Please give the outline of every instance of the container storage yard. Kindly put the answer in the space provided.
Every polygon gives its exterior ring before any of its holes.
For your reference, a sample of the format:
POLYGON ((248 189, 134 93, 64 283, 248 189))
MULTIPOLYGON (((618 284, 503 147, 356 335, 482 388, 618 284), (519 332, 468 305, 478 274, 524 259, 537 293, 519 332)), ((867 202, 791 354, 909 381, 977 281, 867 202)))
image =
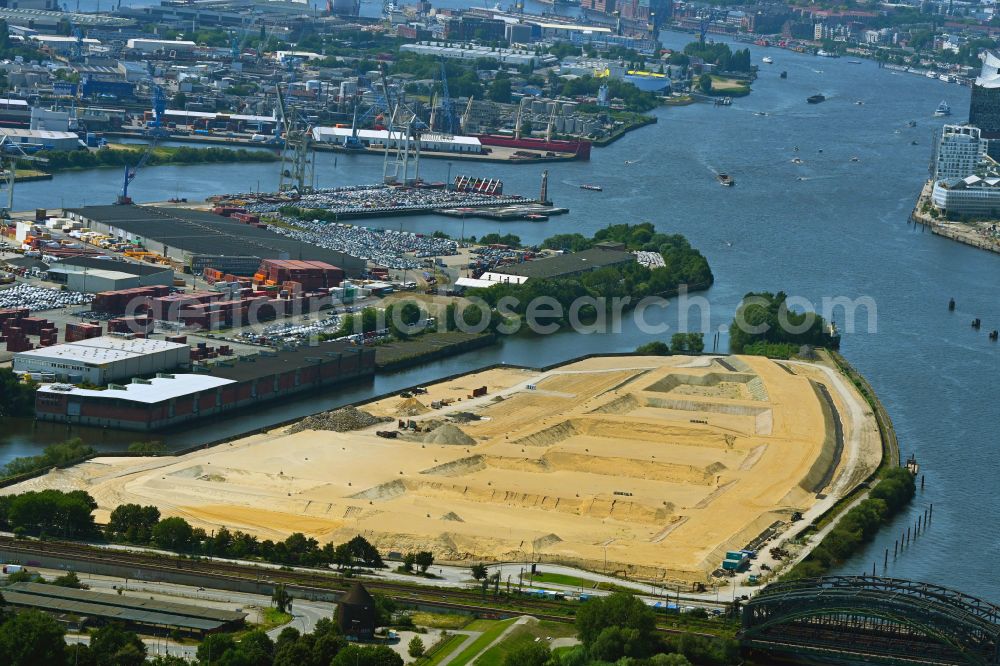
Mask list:
POLYGON ((820 364, 776 362, 759 357, 626 357, 596 357, 545 371, 501 367, 455 378, 410 395, 388 397, 360 408, 382 422, 366 417, 353 426, 336 412, 176 458, 144 459, 100 458, 4 489, 4 494, 51 487, 86 490, 97 499, 99 522, 119 503, 156 504, 165 515, 180 515, 199 527, 241 529, 274 540, 299 530, 322 541, 340 542, 362 531, 384 551, 432 550, 440 561, 524 560, 530 553, 540 562, 560 562, 647 578, 704 581, 723 566, 727 553, 743 549, 763 533, 787 526, 795 512, 816 516, 875 469, 882 454, 877 426, 853 387, 836 372, 820 364))

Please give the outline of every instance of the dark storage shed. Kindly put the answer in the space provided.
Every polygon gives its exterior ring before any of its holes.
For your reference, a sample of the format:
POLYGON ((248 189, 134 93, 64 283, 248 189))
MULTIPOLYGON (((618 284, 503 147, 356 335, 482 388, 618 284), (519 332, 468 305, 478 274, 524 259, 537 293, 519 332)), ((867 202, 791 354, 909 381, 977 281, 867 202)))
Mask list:
POLYGON ((337 619, 340 629, 346 637, 358 640, 371 640, 374 635, 376 616, 375 600, 362 584, 358 581, 337 603, 337 619))

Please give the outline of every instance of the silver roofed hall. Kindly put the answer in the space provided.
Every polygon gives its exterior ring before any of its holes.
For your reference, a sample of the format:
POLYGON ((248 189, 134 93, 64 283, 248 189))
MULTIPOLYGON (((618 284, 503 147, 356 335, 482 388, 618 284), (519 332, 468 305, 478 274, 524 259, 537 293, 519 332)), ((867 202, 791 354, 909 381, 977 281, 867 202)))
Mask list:
POLYGON ((203 211, 181 208, 107 205, 67 209, 67 217, 82 224, 88 229, 129 240, 141 242, 146 249, 169 257, 185 265, 192 273, 201 274, 206 266, 237 275, 253 274, 263 259, 297 259, 322 261, 341 268, 350 276, 358 276, 365 271, 365 261, 340 251, 328 249, 230 218, 203 211))
POLYGON ((100 385, 136 376, 149 375, 187 365, 190 361, 190 347, 186 344, 139 338, 133 339, 106 336, 16 353, 13 359, 14 372, 49 375, 74 381, 100 385))

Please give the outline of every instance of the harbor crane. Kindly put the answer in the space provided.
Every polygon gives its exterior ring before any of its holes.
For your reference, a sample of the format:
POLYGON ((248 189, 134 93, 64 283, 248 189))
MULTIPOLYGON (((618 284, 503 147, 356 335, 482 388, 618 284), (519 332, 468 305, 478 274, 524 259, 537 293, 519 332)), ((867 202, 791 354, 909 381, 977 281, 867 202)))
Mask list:
POLYGON ((300 195, 312 192, 315 172, 307 173, 315 167, 310 157, 310 153, 312 134, 312 126, 307 124, 303 130, 296 120, 289 118, 281 92, 280 87, 276 87, 281 124, 284 130, 284 142, 281 155, 279 182, 279 192, 289 192, 294 190, 300 195))
POLYGON ((0 209, 0 218, 9 219, 14 203, 14 190, 16 178, 16 164, 23 161, 41 163, 48 163, 47 159, 28 155, 19 144, 12 141, 5 135, 0 140, 0 159, 3 165, 8 195, 6 207, 0 209))
POLYGON ((440 103, 441 110, 444 115, 442 126, 442 133, 449 135, 454 135, 455 131, 455 113, 452 100, 450 96, 447 78, 446 67, 443 59, 440 63, 441 84, 442 88, 440 103))
POLYGON ((153 135, 152 140, 135 165, 131 166, 125 164, 124 171, 123 185, 115 204, 122 205, 132 204, 132 200, 128 193, 129 186, 149 160, 154 151, 158 141, 158 135, 153 135))

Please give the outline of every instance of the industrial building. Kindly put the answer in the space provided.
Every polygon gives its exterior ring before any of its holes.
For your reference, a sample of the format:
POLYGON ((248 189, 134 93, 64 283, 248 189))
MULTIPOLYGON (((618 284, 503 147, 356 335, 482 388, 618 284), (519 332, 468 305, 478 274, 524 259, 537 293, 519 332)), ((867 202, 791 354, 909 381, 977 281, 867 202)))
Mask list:
POLYGON ((167 54, 173 52, 177 54, 186 53, 193 53, 197 46, 195 42, 183 40, 165 40, 132 38, 128 40, 125 47, 130 51, 146 54, 162 53, 167 54))
POLYGON ((441 58, 466 60, 473 61, 481 59, 493 60, 510 66, 532 66, 536 68, 550 67, 558 64, 559 60, 556 56, 547 53, 537 54, 533 51, 470 45, 452 46, 437 42, 419 42, 410 44, 404 44, 399 47, 400 52, 409 52, 441 58))
POLYGON ((146 633, 162 634, 172 629, 184 635, 199 637, 216 632, 238 630, 244 626, 246 618, 245 613, 170 602, 123 594, 115 595, 53 585, 23 582, 3 587, 3 597, 5 604, 16 608, 33 609, 56 615, 83 618, 82 625, 101 625, 113 622, 122 624, 129 629, 146 633))
POLYGON ((115 291, 155 285, 173 286, 174 270, 168 266, 153 264, 143 264, 86 257, 71 257, 50 264, 47 271, 47 276, 50 281, 66 285, 68 290, 86 293, 97 293, 107 291, 115 291))
POLYGON ((141 244, 146 250, 166 256, 183 264, 186 270, 201 275, 206 267, 237 275, 252 275, 263 259, 296 259, 326 262, 342 269, 348 276, 359 276, 365 271, 365 260, 339 251, 326 249, 231 218, 191 209, 149 206, 134 206, 109 205, 67 209, 66 216, 92 230, 141 244))
POLYGON ((129 339, 124 336, 104 336, 16 353, 13 360, 13 370, 18 373, 50 375, 57 379, 77 383, 87 383, 100 386, 113 382, 140 376, 149 376, 188 365, 190 361, 190 347, 186 344, 141 338, 129 339))
POLYGON ((84 147, 77 134, 72 132, 64 131, 36 130, 0 127, 0 134, 7 137, 8 142, 18 144, 24 148, 31 147, 37 149, 64 151, 71 151, 84 147))
MULTIPOLYGON (((395 131, 391 133, 387 130, 374 130, 331 127, 315 127, 313 131, 313 139, 319 142, 343 144, 353 135, 362 146, 384 148, 387 142, 391 150, 403 148, 407 140, 405 132, 395 131)), ((484 152, 479 138, 467 136, 449 136, 433 133, 420 134, 420 149, 424 151, 479 154, 484 152)), ((415 141, 411 139, 411 151, 415 148, 415 141)))
POLYGON ((36 418, 40 420, 142 431, 159 429, 187 421, 213 416, 330 385, 374 376, 375 352, 373 348, 333 342, 286 351, 268 352, 220 361, 211 366, 197 366, 196 372, 184 374, 160 374, 149 380, 135 380, 130 384, 112 387, 102 391, 78 388, 67 384, 54 384, 41 387, 36 394, 36 418))
POLYGON ((575 253, 569 253, 496 268, 494 274, 521 276, 525 278, 546 279, 564 278, 613 266, 628 264, 636 261, 636 255, 623 250, 621 244, 603 243, 593 248, 575 253))

